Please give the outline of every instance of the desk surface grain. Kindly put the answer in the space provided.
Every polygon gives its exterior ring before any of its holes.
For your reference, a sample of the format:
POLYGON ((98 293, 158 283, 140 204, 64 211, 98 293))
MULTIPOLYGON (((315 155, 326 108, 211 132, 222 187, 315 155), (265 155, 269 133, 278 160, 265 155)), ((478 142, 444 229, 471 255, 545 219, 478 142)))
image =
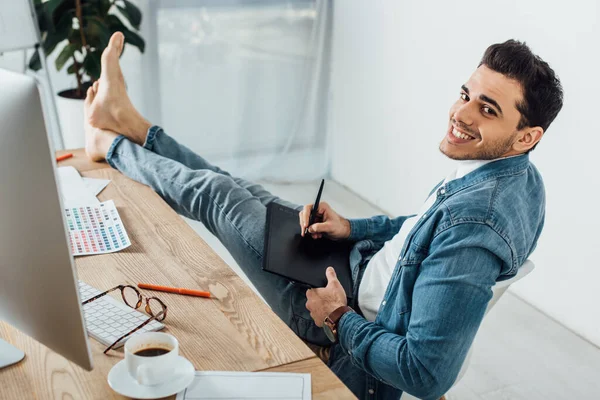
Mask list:
MULTIPOLYGON (((72 165, 81 168, 83 176, 107 179, 112 181, 99 196, 100 200, 114 200, 132 243, 131 247, 116 253, 75 258, 78 278, 102 290, 123 283, 148 282, 172 286, 197 288, 210 291, 213 297, 209 299, 146 291, 162 299, 170 308, 164 331, 173 334, 180 342, 180 353, 191 361, 197 370, 224 370, 255 371, 264 370, 309 372, 313 374, 313 398, 354 398, 351 393, 339 380, 270 309, 170 207, 149 188, 127 178, 111 168, 87 169, 80 150, 69 163, 62 162, 58 165, 72 165)), ((90 340, 95 369, 89 373, 4 323, 0 323, 0 336, 26 352, 26 360, 16 365, 0 370, 0 398, 56 398, 93 399, 122 398, 109 388, 106 378, 110 369, 123 358, 122 348, 103 356, 103 346, 95 340, 90 340)))
POLYGON ((76 168, 80 173, 87 171, 99 169, 111 169, 110 165, 105 162, 94 162, 90 160, 85 154, 84 149, 76 149, 72 150, 61 150, 56 152, 56 157, 69 153, 73 154, 73 157, 67 159, 62 161, 56 162, 58 167, 68 166, 72 166, 76 168))

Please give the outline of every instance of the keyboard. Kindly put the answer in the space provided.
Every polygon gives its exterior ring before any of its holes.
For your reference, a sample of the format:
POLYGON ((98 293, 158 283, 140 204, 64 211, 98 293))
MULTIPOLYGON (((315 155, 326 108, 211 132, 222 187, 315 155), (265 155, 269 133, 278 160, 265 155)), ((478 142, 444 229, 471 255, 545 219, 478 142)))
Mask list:
MULTIPOLYGON (((109 295, 106 295, 88 304, 84 305, 83 309, 87 331, 89 335, 104 345, 109 346, 119 338, 127 333, 147 320, 150 316, 144 313, 138 311, 128 306, 122 301, 118 301, 109 295)), ((155 319, 141 329, 127 338, 118 343, 114 348, 122 347, 126 340, 131 337, 140 333, 162 330, 166 326, 155 319)), ((80 297, 82 302, 101 293, 101 291, 79 280, 79 285, 80 297)))

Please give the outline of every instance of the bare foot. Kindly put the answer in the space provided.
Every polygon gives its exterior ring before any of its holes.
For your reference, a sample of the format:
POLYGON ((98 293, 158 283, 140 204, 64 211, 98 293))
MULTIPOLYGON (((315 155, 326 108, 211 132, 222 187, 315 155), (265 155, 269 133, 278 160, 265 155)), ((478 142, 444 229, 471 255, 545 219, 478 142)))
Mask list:
POLYGON ((132 104, 128 96, 123 75, 119 63, 119 57, 122 51, 124 43, 124 37, 121 32, 117 32, 112 35, 108 46, 104 51, 101 58, 102 70, 99 81, 95 82, 93 87, 95 98, 89 109, 88 122, 92 127, 109 130, 123 134, 131 140, 139 144, 143 144, 151 124, 142 117, 132 104))
POLYGON ((91 160, 96 162, 105 160, 108 151, 113 141, 118 135, 112 131, 95 128, 89 123, 90 111, 96 95, 93 87, 89 87, 84 104, 84 128, 86 141, 85 148, 86 154, 91 160))

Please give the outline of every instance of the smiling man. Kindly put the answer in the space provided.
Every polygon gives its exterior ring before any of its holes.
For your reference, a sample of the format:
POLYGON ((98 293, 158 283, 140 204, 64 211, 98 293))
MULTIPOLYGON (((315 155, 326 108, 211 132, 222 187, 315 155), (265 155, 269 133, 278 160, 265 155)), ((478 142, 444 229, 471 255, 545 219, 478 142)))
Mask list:
POLYGON ((103 160, 133 179, 150 186, 179 213, 202 222, 224 244, 272 308, 303 340, 331 347, 329 366, 360 399, 398 399, 404 391, 426 400, 439 398, 453 385, 479 326, 496 282, 513 277, 535 247, 544 223, 545 197, 541 176, 530 162, 528 153, 534 149, 562 107, 562 87, 553 70, 524 44, 513 40, 490 46, 450 110, 448 129, 439 147, 446 156, 457 161, 456 170, 433 189, 417 215, 392 218, 385 216, 348 220, 335 213, 326 203, 319 203, 320 222, 307 226, 312 205, 297 206, 270 194, 259 185, 232 176, 175 141, 160 128, 146 121, 129 102, 118 61, 123 44, 123 34, 115 33, 102 57, 102 77, 88 92, 86 103, 86 153, 95 161, 103 160), (315 241, 323 236, 355 243, 349 261, 353 279, 353 304, 349 303, 332 267, 327 270, 328 286, 309 290, 261 269, 265 236, 266 206, 275 201, 299 210, 299 230, 303 235, 306 227, 315 241))
POLYGON ((548 65, 530 52, 526 45, 510 40, 502 44, 489 46, 479 66, 466 84, 462 85, 459 98, 451 108, 447 138, 440 144, 440 150, 450 158, 458 160, 490 160, 527 153, 535 147, 562 107, 562 90, 558 79, 548 65))

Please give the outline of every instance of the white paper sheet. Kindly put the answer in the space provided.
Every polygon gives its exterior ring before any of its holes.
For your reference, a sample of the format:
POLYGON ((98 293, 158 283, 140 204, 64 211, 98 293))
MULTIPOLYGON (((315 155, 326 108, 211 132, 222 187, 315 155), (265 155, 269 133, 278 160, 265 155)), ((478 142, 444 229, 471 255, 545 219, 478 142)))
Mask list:
POLYGON ((194 381, 183 391, 177 394, 176 400, 245 400, 249 399, 278 400, 282 399, 291 400, 308 400, 312 399, 311 388, 311 374, 264 372, 229 372, 207 371, 196 371, 194 381))
POLYGON ((105 179, 101 179, 82 177, 83 182, 93 195, 96 196, 110 183, 110 180, 105 179))
POLYGON ((76 169, 70 166, 68 167, 61 167, 57 168, 60 193, 65 208, 93 205, 94 204, 98 204, 99 202, 94 193, 86 185, 76 169))

